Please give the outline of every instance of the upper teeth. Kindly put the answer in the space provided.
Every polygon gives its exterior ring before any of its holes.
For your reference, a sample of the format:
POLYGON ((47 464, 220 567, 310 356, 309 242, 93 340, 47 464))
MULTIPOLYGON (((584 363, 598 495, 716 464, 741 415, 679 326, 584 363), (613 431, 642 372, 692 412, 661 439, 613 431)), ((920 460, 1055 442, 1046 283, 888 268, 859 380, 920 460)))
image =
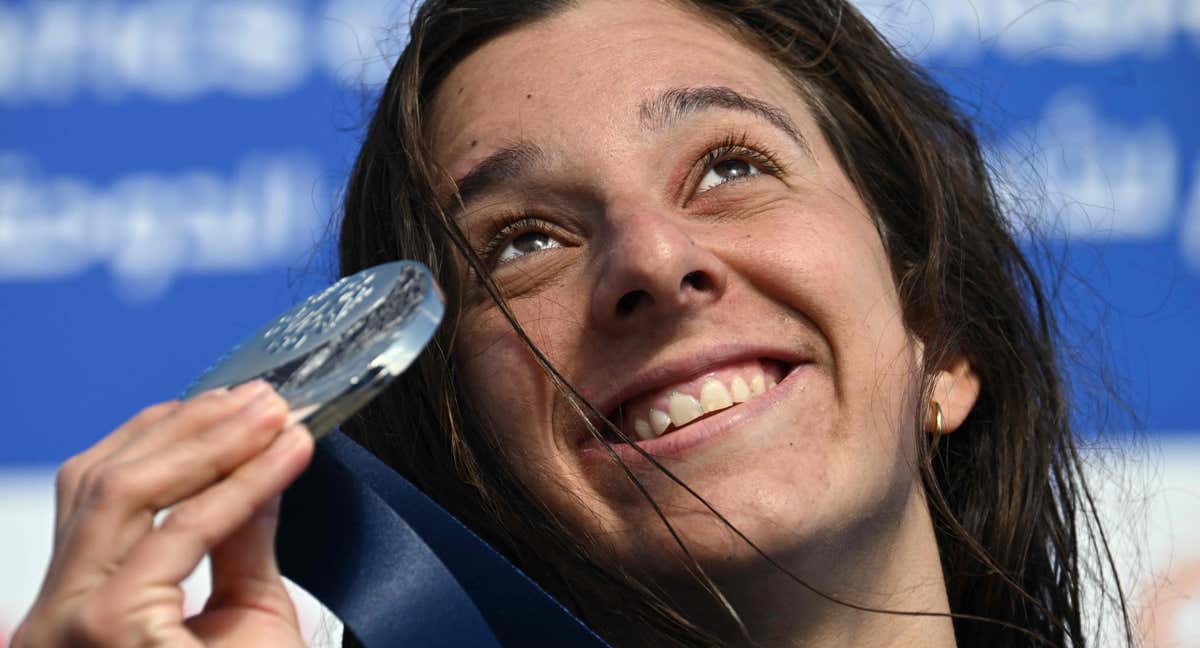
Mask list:
POLYGON ((663 434, 668 427, 672 424, 671 418, 663 411, 655 409, 651 409, 649 414, 650 424, 656 437, 663 434))
POLYGON ((703 415, 704 411, 699 400, 690 395, 679 392, 675 392, 670 395, 668 405, 668 414, 672 422, 677 426, 681 426, 703 415))
POLYGON ((718 378, 711 376, 705 379, 700 388, 698 397, 678 390, 672 391, 666 399, 665 410, 653 407, 633 418, 634 433, 640 440, 650 440, 662 435, 672 426, 679 428, 708 413, 728 408, 737 403, 744 402, 774 386, 777 382, 771 377, 765 376, 760 370, 750 377, 749 383, 740 375, 733 377, 728 386, 718 378))
POLYGON ((714 378, 709 378, 703 385, 701 389, 700 402, 705 413, 727 408, 732 405, 733 401, 729 391, 724 384, 714 378))

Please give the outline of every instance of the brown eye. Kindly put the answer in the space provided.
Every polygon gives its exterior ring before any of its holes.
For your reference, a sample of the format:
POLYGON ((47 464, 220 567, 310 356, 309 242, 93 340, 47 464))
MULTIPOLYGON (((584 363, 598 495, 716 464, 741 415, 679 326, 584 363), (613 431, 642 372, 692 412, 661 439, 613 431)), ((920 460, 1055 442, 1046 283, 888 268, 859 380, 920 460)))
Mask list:
POLYGON ((758 175, 762 173, 760 169, 749 161, 739 158, 727 158, 717 162, 711 166, 702 178, 697 188, 697 193, 703 192, 722 184, 728 182, 758 175))
POLYGON ((528 231, 514 236, 501 250, 495 262, 502 263, 515 259, 530 253, 557 247, 562 247, 562 243, 549 233, 538 231, 528 231))

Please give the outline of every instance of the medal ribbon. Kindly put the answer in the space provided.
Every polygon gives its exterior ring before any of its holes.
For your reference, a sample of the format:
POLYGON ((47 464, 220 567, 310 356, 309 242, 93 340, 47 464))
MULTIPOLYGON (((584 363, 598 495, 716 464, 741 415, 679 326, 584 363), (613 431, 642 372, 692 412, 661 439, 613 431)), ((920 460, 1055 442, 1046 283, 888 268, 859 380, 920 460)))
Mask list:
POLYGON ((598 648, 608 645, 524 573, 398 473, 338 430, 321 440, 309 469, 285 492, 275 547, 282 573, 321 601, 369 648, 400 646, 516 646, 539 645, 598 648))

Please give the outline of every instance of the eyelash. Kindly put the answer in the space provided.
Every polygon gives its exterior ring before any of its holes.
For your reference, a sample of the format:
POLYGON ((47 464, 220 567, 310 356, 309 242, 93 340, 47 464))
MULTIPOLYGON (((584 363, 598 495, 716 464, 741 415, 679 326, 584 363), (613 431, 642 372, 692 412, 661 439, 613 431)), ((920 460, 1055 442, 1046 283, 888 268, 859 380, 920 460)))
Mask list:
MULTIPOLYGON (((691 184, 694 193, 705 173, 721 162, 732 159, 741 159, 757 166, 763 173, 778 176, 784 172, 776 160, 778 156, 767 147, 752 140, 747 132, 736 135, 728 135, 715 146, 709 146, 704 154, 698 159, 696 166, 699 171, 691 184)), ((722 184, 742 181, 733 180, 722 184)))
POLYGON ((563 233, 562 229, 540 218, 530 216, 526 213, 520 212, 511 212, 500 216, 494 220, 485 238, 487 242, 479 252, 479 256, 490 267, 495 267, 497 263, 496 255, 505 246, 514 240, 517 236, 528 233, 535 232, 562 237, 563 233))
MULTIPOLYGON (((748 134, 727 135, 715 145, 710 145, 695 163, 698 173, 693 174, 692 186, 693 194, 706 173, 718 163, 731 159, 741 159, 756 165, 762 173, 778 176, 782 174, 782 169, 776 161, 776 156, 770 149, 751 140, 748 134)), ((484 238, 487 242, 479 252, 479 257, 492 269, 498 265, 496 254, 518 236, 526 233, 535 232, 561 237, 563 233, 561 229, 540 218, 535 217, 523 212, 510 212, 495 219, 484 238)), ((748 178, 723 183, 740 182, 748 178)))

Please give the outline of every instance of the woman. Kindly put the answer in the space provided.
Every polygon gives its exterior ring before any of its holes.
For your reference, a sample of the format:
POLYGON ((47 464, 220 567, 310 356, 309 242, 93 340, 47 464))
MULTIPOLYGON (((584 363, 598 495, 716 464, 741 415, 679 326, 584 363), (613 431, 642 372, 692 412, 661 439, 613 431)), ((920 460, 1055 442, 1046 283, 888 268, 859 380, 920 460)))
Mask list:
MULTIPOLYGON (((343 428, 443 503, 616 644, 911 645, 1084 645, 1078 540, 1094 517, 1079 471, 1056 361, 1052 315, 997 203, 970 126, 923 74, 899 55, 845 2, 456 1, 428 2, 415 17, 410 43, 385 87, 347 191, 340 247, 343 274, 401 257, 425 260, 448 288, 451 313, 438 344, 392 389, 343 428)), ((312 445, 299 429, 280 430, 286 406, 268 390, 253 385, 148 409, 61 469, 57 547, 47 582, 14 644, 243 641, 256 645, 296 641, 295 620, 272 561, 273 501, 311 457, 312 445), (207 551, 213 556, 214 597, 198 618, 181 618, 177 583, 207 551), (156 530, 152 514, 176 506, 156 530)))

